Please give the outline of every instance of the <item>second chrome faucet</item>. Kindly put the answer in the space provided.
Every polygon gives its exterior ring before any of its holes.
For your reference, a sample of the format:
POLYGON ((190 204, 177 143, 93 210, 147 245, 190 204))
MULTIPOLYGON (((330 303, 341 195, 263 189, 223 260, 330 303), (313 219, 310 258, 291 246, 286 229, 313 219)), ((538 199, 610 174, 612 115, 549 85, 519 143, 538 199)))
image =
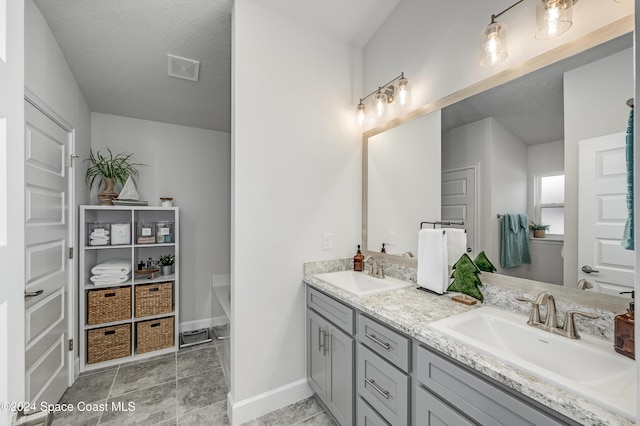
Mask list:
POLYGON ((572 310, 566 312, 564 321, 562 327, 558 326, 556 306, 554 297, 547 291, 541 293, 533 300, 520 296, 515 299, 532 304, 530 315, 527 324, 534 327, 556 334, 575 339, 580 338, 575 325, 574 315, 581 315, 595 320, 599 316, 588 312, 572 310), (539 309, 540 305, 546 305, 546 313, 544 322, 542 322, 539 309))

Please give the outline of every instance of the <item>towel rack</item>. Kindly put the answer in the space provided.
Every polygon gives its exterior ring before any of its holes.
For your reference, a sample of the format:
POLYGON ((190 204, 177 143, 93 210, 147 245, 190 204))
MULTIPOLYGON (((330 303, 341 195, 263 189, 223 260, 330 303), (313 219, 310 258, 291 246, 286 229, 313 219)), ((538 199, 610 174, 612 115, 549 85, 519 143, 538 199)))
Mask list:
POLYGON ((505 216, 504 214, 497 214, 497 218, 499 219, 505 216))
POLYGON ((438 225, 443 225, 447 226, 454 225, 464 225, 464 222, 444 222, 440 221, 434 222, 425 221, 420 223, 420 229, 422 229, 424 224, 429 224, 433 225, 433 229, 435 229, 435 226, 438 225))
POLYGON ((630 108, 634 108, 634 98, 631 98, 626 101, 626 105, 630 107, 630 108))

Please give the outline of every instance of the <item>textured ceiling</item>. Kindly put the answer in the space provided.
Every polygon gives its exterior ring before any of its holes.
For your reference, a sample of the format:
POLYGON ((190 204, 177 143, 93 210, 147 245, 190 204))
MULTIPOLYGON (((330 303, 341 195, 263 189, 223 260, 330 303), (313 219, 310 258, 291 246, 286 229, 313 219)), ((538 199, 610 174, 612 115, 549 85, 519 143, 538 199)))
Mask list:
POLYGON ((227 132, 231 129, 231 0, 35 0, 54 34, 92 111, 227 132), (201 62, 199 82, 194 82, 173 78, 167 75, 167 53, 201 62))
MULTIPOLYGON (((227 132, 231 132, 231 20, 232 0, 34 0, 53 32, 92 111, 227 132), (200 78, 197 83, 167 76, 167 54, 200 61, 200 78)), ((400 0, 325 0, 321 1, 257 0, 256 4, 344 41, 361 46, 372 36, 400 0)))
POLYGON ((502 85, 486 91, 443 109, 442 114, 442 132, 489 117, 492 117, 519 139, 528 145, 532 145, 564 139, 563 76, 565 72, 631 47, 634 42, 630 34, 616 39, 502 85))

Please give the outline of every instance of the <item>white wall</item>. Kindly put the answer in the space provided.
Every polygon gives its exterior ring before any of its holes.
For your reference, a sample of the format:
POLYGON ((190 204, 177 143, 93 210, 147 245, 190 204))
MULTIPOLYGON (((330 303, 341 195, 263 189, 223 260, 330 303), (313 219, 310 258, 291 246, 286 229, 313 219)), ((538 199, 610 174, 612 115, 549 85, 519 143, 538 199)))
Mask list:
MULTIPOLYGON (((194 322, 194 328, 200 320, 207 324, 211 318, 222 315, 211 311, 212 302, 211 285, 213 276, 227 274, 229 270, 230 218, 230 134, 215 131, 91 112, 92 150, 105 152, 108 146, 114 153, 131 152, 137 161, 149 165, 139 168, 140 177, 137 181, 137 189, 141 199, 149 201, 149 205, 159 205, 159 197, 174 197, 174 206, 180 207, 180 268, 181 272, 180 313, 180 324, 194 322)), ((90 204, 98 204, 95 195, 98 191, 94 188, 90 204)))
POLYGON ((368 226, 367 243, 369 251, 380 252, 383 243, 388 243, 387 254, 399 254, 409 251, 417 255, 417 228, 422 221, 438 221, 441 217, 441 114, 439 110, 369 138, 368 143, 368 191, 368 222, 368 226), (395 232, 395 244, 390 244, 389 232, 395 232))
POLYGON ((477 1, 455 0, 436 2, 420 0, 402 0, 382 26, 365 46, 363 58, 363 92, 367 94, 403 71, 411 84, 414 109, 427 104, 550 50, 633 13, 633 2, 617 3, 611 0, 581 0, 573 10, 574 20, 572 28, 566 33, 551 40, 541 41, 535 40, 535 1, 522 2, 497 20, 507 26, 507 43, 509 55, 505 61, 493 67, 483 67, 479 65, 481 35, 490 21, 491 15, 499 12, 510 4, 502 0, 491 0, 477 1))
POLYGON ((634 95, 633 58, 633 50, 631 48, 566 73, 564 79, 565 176, 565 233, 564 284, 573 287, 577 286, 578 264, 577 253, 579 241, 578 228, 578 153, 579 141, 613 133, 626 132, 629 110, 626 101, 634 95))
MULTIPOLYGON (((25 88, 39 99, 39 105, 47 107, 74 129, 75 154, 81 159, 87 158, 89 154, 91 126, 90 110, 80 90, 61 50, 42 15, 32 0, 25 0, 25 88)), ((84 183, 84 177, 87 166, 81 161, 77 161, 73 173, 73 181, 75 188, 75 196, 75 206, 88 203, 88 191, 84 183)), ((77 267, 74 268, 73 298, 77 301, 77 267)), ((78 304, 73 300, 68 300, 76 312, 75 318, 78 319, 78 304)), ((77 322, 73 327, 75 341, 78 341, 78 327, 77 322)), ((73 208, 71 214, 76 217, 72 220, 77 221, 77 209, 73 208)), ((77 230, 77 224, 72 222, 72 229, 77 230)), ((77 256, 73 263, 77 265, 77 256)), ((76 239, 75 246, 79 244, 76 239)))
POLYGON ((232 221, 231 320, 232 379, 229 409, 236 424, 309 395, 310 391, 306 383, 305 332, 305 291, 302 266, 305 261, 353 257, 361 236, 361 135, 353 125, 353 106, 357 103, 358 83, 361 72, 359 51, 346 44, 271 12, 248 0, 238 0, 234 3, 233 24, 233 75, 232 221), (322 250, 322 233, 332 233, 334 249, 322 250))

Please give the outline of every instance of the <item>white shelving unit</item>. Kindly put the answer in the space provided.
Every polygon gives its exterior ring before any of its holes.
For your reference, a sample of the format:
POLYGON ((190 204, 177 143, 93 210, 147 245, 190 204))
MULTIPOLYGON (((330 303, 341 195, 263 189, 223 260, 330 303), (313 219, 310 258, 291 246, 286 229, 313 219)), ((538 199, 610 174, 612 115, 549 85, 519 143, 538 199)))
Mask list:
POLYGON ((86 371, 177 351, 179 344, 179 243, 179 208, 175 208, 115 206, 92 206, 80 206, 79 294, 80 348, 80 370, 86 371), (115 321, 89 324, 89 294, 93 290, 117 289, 130 288, 131 316, 115 321), (94 330, 94 336, 103 329, 110 330, 121 325, 130 325, 130 352, 114 359, 90 363, 88 354, 89 346, 89 332, 94 330), (170 310, 165 309, 158 315, 136 316, 136 290, 140 285, 171 283, 172 291, 170 310), (139 353, 137 332, 139 324, 145 321, 157 320, 159 324, 161 320, 171 321, 170 317, 173 322, 173 345, 147 352, 139 353), (127 259, 131 264, 131 277, 125 282, 115 285, 97 286, 90 280, 92 267, 111 259, 127 259), (107 229, 111 229, 111 224, 129 224, 130 238, 127 244, 111 245, 111 234, 109 245, 90 245, 89 234, 97 222, 104 225, 107 229), (152 280, 149 275, 136 274, 137 266, 140 261, 146 262, 150 258, 158 260, 160 255, 175 254, 174 272, 170 275, 162 275, 157 271, 152 280), (140 245, 138 235, 138 224, 172 224, 172 236, 163 238, 168 242, 158 242, 163 234, 158 233, 153 235, 157 241, 140 245))

